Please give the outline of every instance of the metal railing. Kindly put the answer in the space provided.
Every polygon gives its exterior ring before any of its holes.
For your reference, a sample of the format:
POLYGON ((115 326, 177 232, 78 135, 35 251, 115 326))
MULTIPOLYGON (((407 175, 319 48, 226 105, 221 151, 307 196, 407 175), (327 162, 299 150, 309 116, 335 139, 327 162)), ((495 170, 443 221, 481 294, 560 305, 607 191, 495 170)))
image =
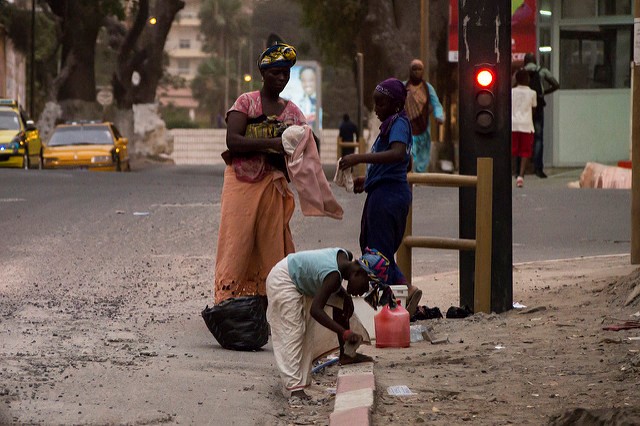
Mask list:
POLYGON ((442 187, 476 187, 476 232, 475 239, 462 239, 438 237, 416 236, 412 235, 412 207, 409 211, 405 233, 402 243, 397 253, 397 264, 411 283, 412 271, 412 248, 452 249, 456 250, 475 251, 475 267, 474 304, 473 311, 489 313, 491 308, 491 274, 492 240, 492 214, 493 158, 477 158, 477 176, 440 174, 436 173, 408 173, 408 179, 411 186, 415 184, 442 187))

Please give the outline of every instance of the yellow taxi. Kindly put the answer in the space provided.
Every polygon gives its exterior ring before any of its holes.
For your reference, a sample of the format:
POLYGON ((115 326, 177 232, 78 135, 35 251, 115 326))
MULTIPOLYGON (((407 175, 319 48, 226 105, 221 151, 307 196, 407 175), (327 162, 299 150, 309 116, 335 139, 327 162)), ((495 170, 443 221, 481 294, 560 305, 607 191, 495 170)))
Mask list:
POLYGON ((43 165, 45 169, 63 168, 68 169, 86 169, 100 171, 130 171, 128 144, 128 139, 122 136, 114 124, 110 122, 73 122, 56 126, 43 150, 43 165))
POLYGON ((16 101, 12 99, 0 99, 0 167, 12 167, 28 169, 31 168, 42 168, 42 145, 39 133, 32 120, 27 120, 26 116, 24 112, 16 101))

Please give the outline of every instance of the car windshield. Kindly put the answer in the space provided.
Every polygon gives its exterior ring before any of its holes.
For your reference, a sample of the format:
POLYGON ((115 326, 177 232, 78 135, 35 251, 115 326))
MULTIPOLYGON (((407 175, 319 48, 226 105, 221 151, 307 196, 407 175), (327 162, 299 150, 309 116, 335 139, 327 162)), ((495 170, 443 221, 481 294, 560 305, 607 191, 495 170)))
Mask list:
POLYGON ((19 118, 17 113, 12 111, 0 111, 0 130, 12 130, 19 131, 20 127, 19 118))
POLYGON ((113 139, 111 134, 107 127, 103 126, 73 126, 69 127, 62 127, 55 129, 48 143, 49 146, 82 145, 98 145, 113 144, 113 139))

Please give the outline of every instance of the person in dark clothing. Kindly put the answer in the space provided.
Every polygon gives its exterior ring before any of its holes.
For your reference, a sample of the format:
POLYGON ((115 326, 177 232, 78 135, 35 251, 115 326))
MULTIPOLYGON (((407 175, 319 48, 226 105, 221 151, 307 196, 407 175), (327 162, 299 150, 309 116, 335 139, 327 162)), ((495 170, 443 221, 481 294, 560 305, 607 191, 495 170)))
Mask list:
POLYGON ((534 53, 527 53, 524 58, 524 69, 530 73, 530 87, 538 93, 537 105, 533 113, 534 133, 534 142, 533 163, 536 176, 543 178, 547 177, 544 171, 543 158, 543 137, 545 96, 559 89, 559 84, 548 69, 537 65, 534 53))
MULTIPOLYGON (((353 142, 357 141, 358 137, 358 129, 356 125, 350 119, 349 114, 344 114, 342 123, 340 124, 339 131, 339 142, 353 142)), ((342 148, 342 156, 355 153, 355 148, 342 148)))
POLYGON ((364 204, 361 222, 360 247, 364 254, 367 248, 376 247, 390 262, 386 285, 406 285, 408 289, 406 307, 410 315, 414 314, 423 292, 408 281, 395 261, 395 255, 401 245, 412 200, 412 191, 407 179, 407 173, 411 168, 413 142, 410 122, 405 109, 407 91, 404 83, 395 78, 389 78, 378 84, 373 92, 374 112, 383 124, 370 152, 347 155, 341 158, 338 166, 341 171, 362 163, 367 164, 365 176, 354 177, 354 193, 366 192, 367 196, 364 204))

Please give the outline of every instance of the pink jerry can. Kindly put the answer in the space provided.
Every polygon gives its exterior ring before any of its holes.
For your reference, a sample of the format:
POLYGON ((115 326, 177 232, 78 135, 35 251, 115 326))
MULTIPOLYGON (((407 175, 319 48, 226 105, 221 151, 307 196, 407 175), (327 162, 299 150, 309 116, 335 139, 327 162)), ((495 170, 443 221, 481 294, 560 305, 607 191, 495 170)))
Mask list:
POLYGON ((408 311, 398 303, 396 307, 392 310, 387 304, 374 316, 374 320, 376 341, 376 347, 381 348, 389 347, 396 348, 404 348, 410 346, 410 317, 408 311))

